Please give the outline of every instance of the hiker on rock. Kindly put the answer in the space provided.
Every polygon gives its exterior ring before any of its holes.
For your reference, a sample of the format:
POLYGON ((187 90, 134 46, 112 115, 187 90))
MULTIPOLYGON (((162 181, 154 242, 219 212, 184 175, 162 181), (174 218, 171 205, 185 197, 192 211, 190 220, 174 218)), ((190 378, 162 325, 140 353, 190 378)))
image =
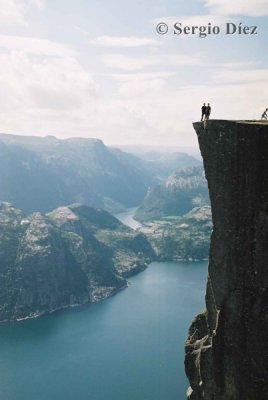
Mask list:
POLYGON ((268 108, 266 108, 266 109, 263 113, 261 119, 263 120, 267 120, 268 118, 268 108))
POLYGON ((209 103, 208 102, 208 106, 206 108, 206 112, 205 116, 206 120, 210 120, 209 119, 211 112, 211 107, 209 103))
POLYGON ((202 115, 201 120, 202 122, 204 118, 205 120, 206 114, 206 112, 207 108, 205 104, 206 103, 204 103, 201 109, 202 115))

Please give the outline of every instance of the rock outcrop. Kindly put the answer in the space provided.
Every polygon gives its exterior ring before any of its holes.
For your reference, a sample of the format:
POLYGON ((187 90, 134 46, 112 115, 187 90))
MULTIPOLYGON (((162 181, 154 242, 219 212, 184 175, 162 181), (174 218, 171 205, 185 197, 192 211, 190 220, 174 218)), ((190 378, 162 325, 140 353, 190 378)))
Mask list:
POLYGON ((207 184, 204 174, 203 166, 194 166, 181 169, 168 177, 165 182, 149 188, 141 206, 137 210, 135 214, 135 219, 144 223, 168 216, 181 216, 189 212, 195 207, 201 207, 205 205, 210 205, 207 184))
POLYGON ((195 207, 188 213, 180 217, 164 217, 155 221, 150 222, 138 229, 141 232, 145 234, 151 243, 159 261, 198 260, 208 259, 211 232, 212 228, 211 210, 210 206, 205 206, 201 207, 195 207))
POLYGON ((126 277, 145 269, 154 255, 153 251, 145 236, 132 230, 124 225, 106 211, 92 208, 87 206, 75 205, 59 208, 48 214, 34 213, 28 216, 8 203, 0 203, 0 322, 30 318, 67 307, 97 301, 112 295, 127 286, 126 277))
POLYGON ((236 121, 210 120, 205 128, 202 123, 193 123, 197 133, 209 188, 212 209, 213 231, 211 239, 210 254, 206 298, 206 310, 195 318, 190 328, 186 344, 186 355, 185 362, 186 372, 191 386, 188 391, 188 399, 195 400, 263 400, 268 398, 268 124, 256 121, 236 121))

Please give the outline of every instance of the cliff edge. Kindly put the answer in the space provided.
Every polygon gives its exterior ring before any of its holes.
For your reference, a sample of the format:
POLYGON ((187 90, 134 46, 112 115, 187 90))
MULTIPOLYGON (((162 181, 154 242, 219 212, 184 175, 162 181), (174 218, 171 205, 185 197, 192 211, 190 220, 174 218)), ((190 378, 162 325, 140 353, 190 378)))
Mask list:
POLYGON ((187 394, 189 400, 261 400, 268 399, 268 123, 257 121, 239 121, 209 120, 205 129, 201 122, 193 124, 198 137, 211 199, 213 227, 211 241, 206 294, 206 310, 195 318, 190 328, 186 343, 185 370, 191 385, 187 394))

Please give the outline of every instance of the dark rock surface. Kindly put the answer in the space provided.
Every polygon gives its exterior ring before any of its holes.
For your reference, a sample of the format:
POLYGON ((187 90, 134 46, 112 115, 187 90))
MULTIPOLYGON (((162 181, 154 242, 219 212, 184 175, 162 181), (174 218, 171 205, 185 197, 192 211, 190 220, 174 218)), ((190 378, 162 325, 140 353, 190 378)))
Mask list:
POLYGON ((61 207, 48 214, 34 213, 28 216, 8 203, 0 203, 0 321, 16 320, 33 317, 71 306, 98 301, 112 295, 127 286, 126 276, 132 275, 146 268, 154 255, 153 251, 144 235, 137 233, 124 225, 106 211, 95 209, 91 207, 76 205, 65 207, 61 207))
POLYGON ((209 188, 212 209, 213 229, 211 241, 205 312, 196 317, 190 328, 186 344, 186 354, 185 363, 186 371, 191 387, 188 391, 188 399, 195 400, 263 400, 268 398, 268 124, 252 121, 236 121, 210 120, 205 130, 202 123, 193 123, 197 133, 209 188))

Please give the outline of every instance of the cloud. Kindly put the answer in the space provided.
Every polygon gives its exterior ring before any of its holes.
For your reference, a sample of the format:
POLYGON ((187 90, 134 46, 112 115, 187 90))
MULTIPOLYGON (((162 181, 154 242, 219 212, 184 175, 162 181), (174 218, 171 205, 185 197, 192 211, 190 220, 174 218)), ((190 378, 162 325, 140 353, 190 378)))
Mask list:
POLYGON ((41 39, 28 37, 15 36, 7 35, 0 35, 0 48, 2 48, 13 51, 22 51, 26 53, 38 55, 57 56, 62 56, 62 57, 74 55, 75 52, 67 47, 59 43, 45 39, 41 39))
POLYGON ((24 16, 21 10, 18 6, 16 1, 14 0, 0 0, 0 23, 4 25, 17 24, 23 24, 25 23, 24 18, 24 16))
POLYGON ((40 118, 41 113, 44 120, 47 112, 55 116, 59 113, 68 110, 68 112, 77 110, 85 104, 91 104, 96 98, 98 94, 98 87, 95 83, 90 74, 82 68, 74 58, 50 58, 45 60, 33 62, 26 54, 19 52, 12 52, 9 54, 0 54, 0 85, 1 89, 0 96, 2 106, 0 111, 2 121, 11 117, 19 122, 27 116, 31 117, 34 121, 40 118))
POLYGON ((159 66, 171 67, 200 65, 204 64, 202 60, 198 55, 194 56, 190 55, 158 55, 156 56, 152 55, 148 55, 144 57, 132 57, 121 54, 106 54, 101 57, 103 64, 111 68, 113 68, 128 71, 138 71, 148 67, 159 66))
POLYGON ((170 27, 174 26, 175 23, 182 23, 184 27, 185 26, 206 26, 209 22, 213 25, 220 26, 226 24, 226 20, 227 19, 220 15, 203 14, 205 15, 180 16, 169 16, 158 18, 153 20, 153 23, 156 24, 162 21, 168 24, 169 28, 170 27))
POLYGON ((26 15, 28 10, 31 6, 33 6, 40 9, 44 8, 45 0, 0 0, 0 24, 3 25, 26 25, 27 23, 26 19, 26 15))
MULTIPOLYGON (((54 134, 60 137, 81 136, 102 138, 106 143, 173 145, 189 146, 198 144, 190 122, 200 119, 200 106, 204 101, 212 103, 212 117, 229 119, 258 118, 266 105, 267 98, 264 88, 267 83, 267 71, 261 64, 251 65, 247 62, 237 61, 213 64, 214 57, 208 57, 177 45, 173 55, 171 46, 165 49, 155 46, 158 41, 145 37, 109 36, 100 36, 94 39, 95 45, 102 46, 104 54, 93 63, 66 45, 51 40, 5 35, 0 35, 0 130, 12 133, 41 135, 54 134), (95 65, 98 70, 93 76, 88 69, 88 65, 95 65), (154 46, 155 52, 147 52, 147 46, 154 46), (185 81, 198 83, 197 85, 185 86, 185 81), (80 59, 85 61, 85 67, 80 63, 80 59), (191 67, 203 67, 193 69, 186 71, 191 67), (160 54, 160 50, 169 53, 160 54), (203 80, 206 84, 200 85, 203 80)), ((17 1, 5 0, 6 4, 20 6, 16 8, 9 10, 9 21, 25 23, 27 14, 26 6, 41 9, 45 3, 39 0, 17 1)), ((186 25, 201 25, 209 22, 219 25, 226 19, 223 15, 217 16, 207 13, 206 15, 180 18, 170 16, 170 22, 181 22, 186 25)), ((212 1, 205 1, 210 4, 208 11, 213 12, 212 1)), ((97 49, 93 49, 94 56, 97 49)))
MULTIPOLYGON (((212 117, 232 119, 259 118, 261 113, 266 106, 266 95, 263 88, 268 76, 265 69, 251 70, 239 62, 234 69, 232 64, 220 64, 220 70, 211 66, 210 82, 206 85, 181 86, 176 84, 176 72, 165 71, 145 72, 103 74, 105 76, 114 79, 115 87, 111 92, 99 86, 88 71, 75 58, 67 53, 60 57, 51 56, 35 57, 21 51, 0 54, 0 100, 1 104, 0 115, 1 130, 12 133, 43 135, 52 134, 60 137, 81 136, 102 138, 107 144, 146 144, 188 146, 197 145, 196 138, 190 122, 200 119, 200 106, 204 101, 212 103, 212 117)), ((150 62, 159 65, 160 61, 153 58, 150 62)), ((179 61, 175 58, 168 56, 174 64, 179 61)), ((165 65, 167 59, 163 58, 160 64, 165 65)), ((101 80, 102 74, 96 76, 101 80)))
POLYGON ((157 40, 144 37, 139 37, 131 36, 127 37, 121 36, 112 36, 104 35, 91 40, 92 44, 100 46, 109 47, 124 47, 129 48, 134 47, 155 46, 161 44, 157 40))
POLYGON ((263 86, 268 84, 268 69, 261 69, 241 70, 242 69, 233 70, 221 69, 215 73, 213 79, 217 81, 224 82, 233 82, 237 83, 244 82, 250 83, 255 82, 262 82, 263 86))
POLYGON ((46 1, 47 0, 26 0, 26 4, 28 3, 29 6, 32 5, 40 9, 43 9, 45 5, 46 1))
POLYGON ((153 79, 161 79, 174 76, 177 72, 164 71, 160 71, 162 72, 143 73, 145 72, 139 73, 120 73, 102 74, 98 74, 101 76, 105 76, 110 77, 118 81, 124 82, 125 81, 130 81, 137 80, 141 81, 153 79))
POLYGON ((100 57, 103 64, 111 68, 119 69, 121 70, 132 71, 141 70, 147 66, 151 64, 149 64, 149 59, 146 57, 141 58, 143 57, 136 58, 128 56, 121 54, 107 54, 100 57))
POLYGON ((206 86, 195 86, 184 88, 181 92, 181 94, 186 93, 193 98, 192 105, 194 108, 194 114, 198 119, 198 114, 199 106, 204 102, 210 102, 212 105, 212 118, 217 119, 259 119, 263 110, 266 105, 266 95, 263 89, 263 81, 254 82, 229 83, 221 82, 216 85, 206 86))
POLYGON ((139 73, 107 74, 114 79, 116 87, 111 92, 102 90, 89 73, 74 57, 34 57, 22 52, 0 53, 0 100, 1 104, 0 115, 1 130, 12 133, 43 135, 52 134, 60 137, 81 136, 102 138, 107 144, 145 144, 189 146, 196 145, 196 137, 190 122, 200 119, 200 106, 204 101, 212 103, 212 117, 232 119, 259 118, 261 113, 266 106, 266 95, 263 88, 266 81, 267 71, 263 69, 251 71, 251 70, 226 68, 222 64, 219 71, 212 68, 210 84, 206 85, 181 86, 176 84, 176 76, 170 71, 139 73))
POLYGON ((154 78, 155 79, 140 80, 138 79, 134 80, 130 80, 122 84, 119 90, 119 94, 128 97, 134 97, 143 96, 147 94, 148 93, 156 95, 161 94, 164 87, 165 87, 166 83, 164 79, 154 78))
POLYGON ((232 62, 222 62, 212 63, 208 62, 207 65, 207 67, 212 67, 216 69, 224 69, 229 71, 241 69, 256 68, 259 64, 260 66, 260 61, 234 61, 232 62))
MULTIPOLYGON (((222 81, 216 79, 216 72, 209 85, 197 85, 180 87, 169 82, 169 75, 163 72, 163 76, 152 73, 117 74, 117 88, 111 92, 101 90, 88 72, 74 58, 54 58, 32 63, 28 55, 16 53, 0 55, 0 101, 2 105, 0 111, 1 131, 40 135, 53 134, 60 137, 81 136, 102 138, 107 144, 144 144, 187 146, 198 145, 191 123, 200 119, 200 107, 203 102, 210 102, 212 106, 212 118, 241 119, 259 118, 266 105, 267 96, 264 90, 263 69, 254 73, 260 78, 247 82, 232 82, 226 74, 222 81)), ((228 71, 229 77, 232 77, 233 71, 228 71)), ((237 75, 244 71, 237 70, 237 75)))
POLYGON ((244 15, 251 16, 255 17, 268 15, 268 4, 267 0, 235 0, 237 1, 229 0, 204 0, 206 9, 207 7, 211 13, 218 15, 244 15))

